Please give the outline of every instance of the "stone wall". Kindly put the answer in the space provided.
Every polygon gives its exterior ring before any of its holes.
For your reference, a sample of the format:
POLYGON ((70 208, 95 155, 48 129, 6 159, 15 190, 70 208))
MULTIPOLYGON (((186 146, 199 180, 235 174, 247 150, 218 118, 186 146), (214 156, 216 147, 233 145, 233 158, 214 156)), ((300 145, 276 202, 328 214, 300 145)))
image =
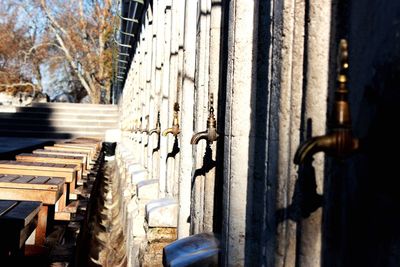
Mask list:
MULTIPOLYGON (((330 126, 328 121, 335 87, 337 46, 339 38, 348 36, 350 41, 350 78, 352 110, 356 135, 375 137, 374 151, 385 154, 376 141, 386 135, 396 140, 390 126, 398 110, 395 106, 397 79, 398 4, 385 4, 371 0, 368 8, 357 1, 347 4, 342 1, 251 1, 243 0, 221 1, 214 0, 196 1, 173 0, 169 1, 153 1, 146 11, 131 68, 126 81, 121 104, 121 117, 124 140, 119 144, 120 165, 126 181, 126 214, 131 233, 132 261, 161 257, 155 250, 174 239, 205 232, 219 233, 221 237, 221 266, 351 266, 353 256, 345 248, 361 253, 356 247, 360 242, 351 241, 346 235, 362 217, 351 218, 351 207, 362 207, 362 215, 367 217, 366 195, 372 191, 372 177, 362 168, 369 160, 359 158, 338 162, 319 154, 305 166, 298 167, 292 162, 299 144, 313 136, 324 135, 330 126), (214 108, 219 136, 217 141, 208 139, 207 122, 210 117, 210 94, 214 96, 214 108), (384 133, 364 130, 375 123, 383 127, 384 133), (198 144, 190 145, 191 136, 200 137, 198 144), (148 236, 155 232, 165 234, 166 238, 148 236), (369 177, 368 182, 359 183, 365 175, 369 177), (359 190, 362 183, 368 190, 359 190), (371 28, 363 28, 369 22, 371 28), (337 203, 353 203, 346 206, 337 203), (374 9, 382 10, 375 15, 374 9)), ((381 188, 382 194, 376 194, 378 207, 396 208, 393 195, 381 188), (384 199, 389 199, 390 205, 383 205, 384 199)), ((386 224, 370 223, 364 230, 386 224)), ((369 159, 379 160, 383 169, 383 161, 370 154, 369 159)), ((386 246, 392 250, 397 247, 397 242, 386 246)), ((388 183, 395 187, 394 179, 386 178, 388 183)), ((359 238, 363 233, 356 231, 352 237, 359 238)), ((397 222, 397 216, 383 218, 397 222)), ((382 258, 390 252, 378 251, 382 258)), ((374 240, 389 242, 376 236, 374 240)), ((372 173, 379 176, 378 167, 372 173)), ((384 157, 387 161, 393 163, 392 158, 384 157)), ((394 143, 385 141, 387 147, 394 143)), ((382 172, 388 178, 390 172, 382 172)))

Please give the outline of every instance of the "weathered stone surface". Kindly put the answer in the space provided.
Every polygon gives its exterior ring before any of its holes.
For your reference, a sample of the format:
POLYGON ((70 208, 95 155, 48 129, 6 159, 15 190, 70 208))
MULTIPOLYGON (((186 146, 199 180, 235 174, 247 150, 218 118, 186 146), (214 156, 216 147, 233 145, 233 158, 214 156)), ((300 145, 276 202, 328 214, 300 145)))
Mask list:
POLYGON ((177 227, 178 205, 177 201, 173 199, 169 198, 163 198, 161 199, 153 200, 146 204, 146 216, 147 222, 149 227, 177 227))
POLYGON ((147 180, 139 182, 137 185, 137 195, 140 200, 150 200, 154 199, 158 197, 158 184, 159 180, 157 179, 150 179, 152 180, 147 180))
POLYGON ((147 233, 147 239, 149 243, 164 242, 172 242, 176 240, 177 238, 177 228, 175 227, 148 227, 147 230, 146 235, 147 233))
POLYGON ((134 185, 138 183, 147 179, 148 175, 147 171, 143 169, 142 170, 138 170, 134 171, 131 172, 131 183, 134 185))

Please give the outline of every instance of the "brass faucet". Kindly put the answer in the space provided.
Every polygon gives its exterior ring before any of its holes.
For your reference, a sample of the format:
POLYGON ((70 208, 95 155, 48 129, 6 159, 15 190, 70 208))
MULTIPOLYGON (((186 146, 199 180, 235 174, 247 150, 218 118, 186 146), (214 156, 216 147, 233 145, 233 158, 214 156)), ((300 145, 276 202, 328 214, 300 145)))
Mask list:
POLYGON ((342 39, 339 46, 338 61, 338 86, 335 92, 335 100, 333 114, 333 128, 331 132, 326 135, 314 137, 300 145, 295 154, 294 161, 295 164, 301 164, 318 152, 324 152, 334 157, 343 158, 353 153, 359 149, 359 139, 354 137, 352 133, 351 126, 350 107, 349 109, 347 82, 347 72, 349 67, 348 60, 348 45, 346 40, 342 39))
POLYGON ((133 120, 133 123, 130 127, 130 132, 132 133, 136 132, 136 128, 137 120, 135 120, 137 119, 133 120))
POLYGON ((135 119, 133 122, 133 124, 130 128, 131 133, 137 133, 138 129, 137 125, 138 123, 138 119, 135 119))
POLYGON ((149 131, 148 135, 149 133, 149 137, 150 136, 155 133, 158 135, 159 135, 161 131, 160 124, 160 112, 158 112, 156 126, 157 127, 149 131))
POLYGON ((176 137, 180 132, 178 116, 178 113, 180 108, 178 103, 176 102, 174 105, 174 109, 173 122, 172 127, 167 129, 163 131, 162 135, 165 136, 170 133, 174 135, 176 137))
POLYGON ((213 100, 213 95, 211 92, 210 97, 210 101, 209 105, 210 105, 209 111, 209 115, 207 121, 207 130, 205 131, 199 132, 193 135, 190 142, 192 144, 198 144, 198 142, 202 139, 204 139, 211 143, 214 141, 216 141, 219 136, 219 135, 216 130, 216 120, 214 115, 213 100))
POLYGON ((147 122, 146 126, 147 127, 143 129, 143 127, 141 124, 140 133, 144 133, 149 134, 149 128, 148 130, 149 126, 149 115, 146 115, 145 118, 147 122))

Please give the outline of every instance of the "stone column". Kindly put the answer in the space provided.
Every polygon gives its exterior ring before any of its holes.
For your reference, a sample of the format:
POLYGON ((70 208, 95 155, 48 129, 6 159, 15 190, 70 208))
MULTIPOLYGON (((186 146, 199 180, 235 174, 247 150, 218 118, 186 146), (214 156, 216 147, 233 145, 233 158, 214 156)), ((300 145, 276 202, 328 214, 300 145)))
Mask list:
POLYGON ((181 134, 180 138, 181 150, 181 167, 179 173, 179 203, 178 226, 178 238, 182 238, 188 236, 190 233, 190 224, 188 220, 190 216, 191 186, 192 169, 193 165, 192 158, 192 145, 190 144, 190 140, 193 133, 193 112, 195 63, 196 49, 196 19, 197 1, 189 0, 185 0, 184 29, 184 51, 183 76, 182 99, 186 100, 182 101, 181 110, 181 117, 183 118, 181 122, 181 134))
MULTIPOLYGON (((197 50, 196 56, 195 93, 195 113, 194 111, 195 120, 194 124, 195 126, 194 133, 200 132, 206 129, 208 99, 209 75, 209 67, 210 25, 210 18, 211 0, 202 0, 199 4, 199 8, 197 11, 197 38, 196 42, 197 50)), ((206 144, 205 142, 200 142, 194 147, 195 155, 194 153, 195 170, 193 179, 194 187, 192 195, 192 210, 191 225, 193 233, 199 233, 203 232, 204 220, 204 199, 205 195, 204 188, 205 170, 206 168, 204 158, 205 158, 206 144)))
MULTIPOLYGON (((177 84, 178 80, 178 65, 179 35, 178 22, 179 18, 177 13, 177 9, 182 7, 177 5, 177 1, 172 1, 172 5, 169 11, 171 18, 170 26, 171 30, 170 41, 170 51, 169 62, 166 63, 170 65, 169 78, 169 95, 168 100, 169 110, 173 111, 175 102, 179 102, 177 92, 178 88, 177 84)), ((167 195, 175 197, 174 192, 177 174, 175 174, 175 161, 178 161, 179 155, 180 154, 172 155, 174 149, 175 141, 176 137, 170 134, 167 137, 167 153, 170 155, 167 159, 167 195)), ((173 116, 169 115, 169 122, 168 127, 172 127, 173 116)), ((179 111, 178 117, 181 121, 181 115, 179 111)), ((169 113, 173 115, 173 112, 169 113)))
MULTIPOLYGON (((162 95, 163 71, 164 49, 164 11, 165 7, 162 2, 157 1, 153 1, 154 11, 154 26, 156 30, 156 45, 155 49, 156 57, 155 68, 156 66, 155 75, 155 93, 157 100, 156 105, 161 114, 169 111, 163 110, 161 104, 162 95)), ((153 155, 153 164, 154 168, 153 177, 155 179, 160 179, 161 169, 160 171, 161 161, 160 157, 161 153, 160 151, 156 151, 153 155)), ((165 121, 161 125, 161 129, 167 126, 165 121)), ((156 144, 158 141, 156 139, 156 144)), ((159 139, 162 140, 162 137, 159 139)), ((154 135, 153 141, 155 137, 154 135)))
MULTIPOLYGON (((164 50, 163 65, 163 76, 162 80, 161 101, 161 129, 164 130, 172 125, 170 121, 173 114, 173 110, 171 110, 168 104, 169 92, 169 77, 170 67, 169 60, 170 56, 171 32, 171 1, 164 1, 162 11, 163 21, 164 41, 162 49, 164 50)), ((160 197, 165 197, 167 194, 167 168, 166 163, 168 151, 167 150, 167 138, 162 136, 160 143, 160 166, 159 189, 160 197)))
MULTIPOLYGON (((147 125, 147 129, 150 130, 155 126, 153 122, 157 115, 154 109, 154 95, 152 85, 153 63, 153 45, 152 12, 150 4, 146 13, 146 37, 147 41, 146 50, 146 88, 145 86, 146 94, 146 111, 148 116, 147 125)), ((145 154, 148 176, 152 180, 152 152, 153 148, 151 140, 152 139, 147 132, 146 140, 147 148, 146 146, 145 154)))
MULTIPOLYGON (((309 19, 307 41, 307 66, 306 73, 305 110, 304 117, 306 133, 309 132, 314 136, 323 135, 326 133, 326 122, 327 104, 329 81, 329 65, 331 17, 331 0, 325 0, 319 1, 315 0, 311 0, 309 6, 309 19), (308 120, 312 122, 312 129, 307 129, 308 120)), ((322 236, 322 206, 301 221, 301 235, 299 255, 299 266, 304 267, 321 266, 322 236)), ((316 193, 322 196, 324 191, 324 154, 320 153, 314 156, 313 168, 315 168, 316 187, 316 193)))
POLYGON ((222 234, 223 256, 222 260, 224 266, 245 266, 246 221, 253 216, 251 199, 253 178, 254 160, 253 153, 255 136, 252 128, 255 121, 254 104, 257 70, 258 1, 238 0, 232 0, 229 4, 229 23, 227 81, 225 126, 224 137, 224 167, 223 230, 222 234))
MULTIPOLYGON (((209 68, 209 94, 213 93, 214 99, 214 113, 218 115, 218 98, 220 87, 221 71, 220 73, 221 65, 221 34, 222 12, 222 0, 213 0, 209 2, 211 11, 210 24, 210 35, 209 68)), ((214 216, 215 181, 215 167, 213 167, 205 174, 204 191, 204 214, 203 225, 204 225, 203 232, 213 232, 214 216)), ((216 141, 210 146, 212 155, 210 155, 212 162, 216 162, 216 141)), ((217 141, 217 142, 222 140, 222 138, 217 141)))

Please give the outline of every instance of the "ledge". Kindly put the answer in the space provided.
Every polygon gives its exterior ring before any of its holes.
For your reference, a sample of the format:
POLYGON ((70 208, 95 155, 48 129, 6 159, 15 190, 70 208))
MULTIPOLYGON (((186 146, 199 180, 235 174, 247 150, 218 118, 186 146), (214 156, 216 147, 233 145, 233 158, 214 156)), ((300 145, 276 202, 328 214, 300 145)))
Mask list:
POLYGON ((146 206, 146 216, 147 222, 149 227, 177 227, 178 208, 178 204, 176 200, 171 198, 161 198, 163 199, 158 199, 150 201, 146 206))

